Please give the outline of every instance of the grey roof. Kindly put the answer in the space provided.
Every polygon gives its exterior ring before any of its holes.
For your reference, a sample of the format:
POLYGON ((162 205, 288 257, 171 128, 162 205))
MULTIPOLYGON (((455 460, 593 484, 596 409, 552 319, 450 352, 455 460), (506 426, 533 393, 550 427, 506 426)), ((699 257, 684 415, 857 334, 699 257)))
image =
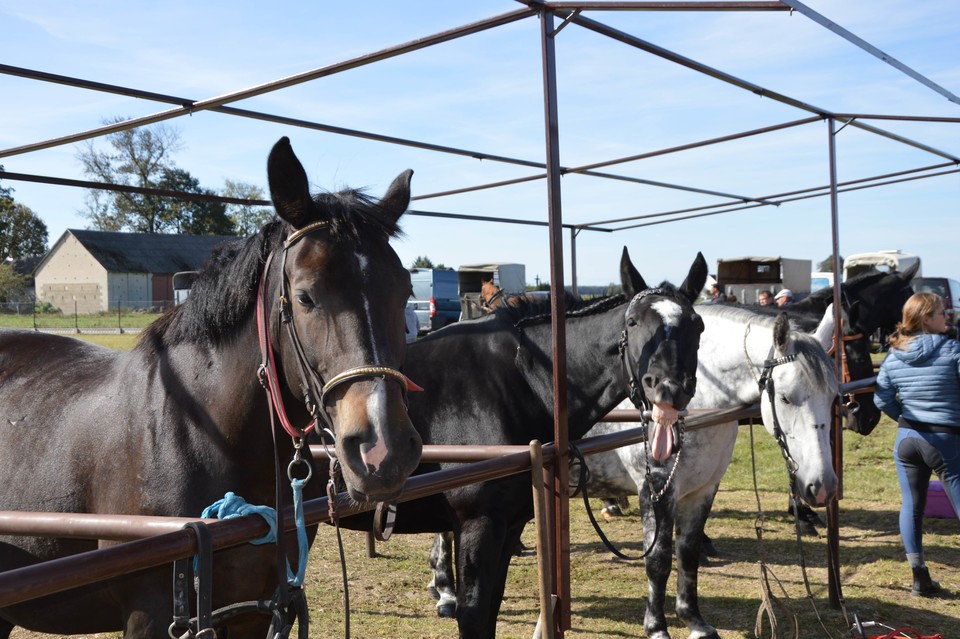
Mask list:
POLYGON ((181 271, 199 270, 206 260, 210 258, 214 248, 227 241, 236 240, 234 236, 213 236, 129 233, 70 229, 68 233, 72 234, 108 272, 153 273, 173 273, 181 271))

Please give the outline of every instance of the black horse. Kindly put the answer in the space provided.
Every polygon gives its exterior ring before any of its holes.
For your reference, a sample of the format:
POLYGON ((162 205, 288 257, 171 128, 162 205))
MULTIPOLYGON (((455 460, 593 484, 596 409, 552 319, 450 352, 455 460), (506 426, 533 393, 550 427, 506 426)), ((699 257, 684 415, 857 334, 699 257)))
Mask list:
MULTIPOLYGON (((516 306, 506 305, 482 318, 449 326, 409 346, 405 372, 426 390, 410 395, 409 412, 425 443, 442 444, 525 445, 535 439, 545 442, 553 440, 552 342, 549 309, 544 303, 522 302, 516 306)), ((678 409, 685 407, 695 390, 698 340, 704 325, 691 306, 706 279, 707 266, 699 253, 679 290, 668 284, 650 289, 633 266, 625 249, 620 265, 624 294, 596 301, 572 302, 566 316, 569 437, 578 438, 628 395, 628 370, 649 402, 678 409), (621 357, 619 344, 626 346, 621 357)), ((457 618, 461 638, 493 638, 510 560, 525 525, 534 516, 528 476, 513 476, 449 491, 398 506, 395 533, 454 532, 458 573, 457 618)), ((343 525, 369 531, 369 518, 361 516, 344 520, 343 525)), ((431 471, 447 464, 424 464, 417 472, 431 471)))
MULTIPOLYGON (((890 333, 901 319, 902 307, 913 292, 910 284, 920 264, 914 264, 904 272, 882 273, 870 273, 853 278, 842 284, 840 293, 843 321, 843 382, 869 378, 874 375, 870 345, 872 336, 879 331, 890 333)), ((751 310, 771 314, 785 311, 797 327, 808 332, 813 332, 826 309, 833 301, 833 287, 821 290, 794 304, 784 307, 750 306, 751 310)), ((863 435, 869 434, 879 422, 881 414, 873 403, 873 391, 861 391, 847 397, 844 405, 846 421, 845 428, 863 435)))
MULTIPOLYGON (((132 352, 113 351, 71 338, 23 331, 0 331, 0 510, 157 515, 199 517, 204 508, 232 491, 252 504, 276 506, 275 456, 285 469, 294 454, 294 445, 321 417, 337 434, 336 448, 350 492, 356 500, 391 500, 419 461, 421 442, 405 410, 406 378, 399 372, 405 353, 403 307, 411 291, 409 276, 389 243, 408 204, 410 172, 401 173, 380 202, 353 190, 310 197, 306 174, 285 137, 268 156, 268 176, 277 218, 254 236, 225 246, 198 278, 187 301, 164 315, 144 332, 132 352), (271 431, 272 406, 285 407, 284 430, 271 431), (274 389, 269 401, 260 380, 274 389)), ((170 569, 165 566, 0 609, 0 637, 6 639, 15 625, 44 633, 71 634, 122 630, 127 637, 167 638, 173 612, 170 569)), ((249 545, 217 554, 213 581, 214 607, 250 600, 270 600, 278 585, 276 546, 249 545)), ((96 549, 98 541, 61 538, 0 538, 0 571, 96 549)), ((245 613, 215 629, 232 637, 264 637, 271 617, 245 613)), ((305 498, 319 496, 321 481, 306 484, 305 498)), ((289 536, 290 557, 296 566, 295 539, 289 536)))

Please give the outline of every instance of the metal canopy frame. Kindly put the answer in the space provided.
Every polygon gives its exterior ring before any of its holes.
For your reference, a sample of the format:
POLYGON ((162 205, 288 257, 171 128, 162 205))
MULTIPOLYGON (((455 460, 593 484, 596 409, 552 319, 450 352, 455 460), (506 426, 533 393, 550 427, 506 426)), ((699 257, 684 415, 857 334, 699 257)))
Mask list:
MULTIPOLYGON (((86 140, 187 115, 204 110, 397 145, 538 169, 532 175, 416 196, 416 201, 540 180, 546 180, 548 221, 538 221, 414 210, 410 214, 477 221, 548 226, 549 232, 552 292, 564 289, 562 229, 570 228, 572 285, 576 291, 576 236, 582 230, 609 232, 722 214, 816 197, 830 196, 834 272, 840 272, 837 193, 959 173, 959 156, 863 122, 900 120, 960 124, 960 118, 835 113, 746 81, 584 16, 584 11, 796 11, 959 105, 957 96, 796 0, 558 1, 518 0, 524 8, 330 65, 220 96, 196 100, 0 64, 1 74, 144 99, 174 106, 166 110, 53 139, 0 150, 0 159, 86 140), (544 162, 440 145, 227 106, 233 102, 276 91, 533 17, 539 17, 543 76, 545 147, 544 162), (812 114, 798 120, 582 166, 564 167, 559 162, 559 126, 557 114, 556 40, 561 31, 572 24, 734 86, 812 114), (726 193, 686 184, 674 184, 596 170, 604 168, 819 122, 827 123, 827 152, 830 162, 830 185, 807 186, 790 192, 764 195, 726 193), (560 177, 572 174, 711 195, 727 201, 698 207, 632 215, 577 224, 562 222, 560 177), (835 138, 837 123, 858 128, 942 158, 947 162, 837 183, 835 138)), ((558 461, 553 467, 552 486, 555 529, 552 547, 555 593, 558 597, 557 636, 570 626, 569 535, 566 489, 567 406, 564 295, 553 294, 553 321, 555 438, 558 461)), ((118 189, 196 199, 195 195, 0 171, 0 178, 89 188, 118 189)), ((828 511, 831 567, 838 566, 838 510, 836 500, 828 511)), ((201 196, 221 202, 264 205, 265 201, 201 196)), ((839 602, 839 586, 831 569, 831 603, 839 602)), ((835 451, 842 450, 841 430, 835 421, 835 451)), ((835 290, 835 308, 839 316, 839 289, 835 290)))

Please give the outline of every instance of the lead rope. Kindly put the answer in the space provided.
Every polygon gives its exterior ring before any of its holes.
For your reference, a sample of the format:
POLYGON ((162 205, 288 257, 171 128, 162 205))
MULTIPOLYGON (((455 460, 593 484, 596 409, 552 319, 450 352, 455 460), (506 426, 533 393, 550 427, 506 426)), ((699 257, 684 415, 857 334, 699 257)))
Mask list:
POLYGON ((350 639, 350 625, 351 617, 348 579, 344 547, 337 509, 337 485, 341 479, 339 460, 331 452, 323 435, 328 435, 335 443, 335 435, 328 427, 321 431, 321 440, 330 463, 329 468, 329 476, 326 489, 328 501, 328 514, 330 521, 335 526, 340 561, 344 598, 344 639, 350 639))
MULTIPOLYGON (((758 382, 761 393, 767 392, 773 418, 773 429, 774 435, 786 464, 789 480, 789 493, 795 504, 799 504, 800 500, 796 487, 796 472, 799 467, 790 454, 785 435, 780 426, 776 410, 774 382, 772 376, 772 371, 775 366, 795 361, 796 355, 788 355, 778 358, 765 360, 762 374, 758 382)), ((794 508, 794 529, 797 545, 797 554, 807 598, 822 630, 830 637, 831 633, 826 627, 815 601, 809 581, 803 548, 798 506, 794 508)), ((770 618, 772 636, 778 636, 774 631, 777 625, 770 598, 772 595, 766 575, 769 571, 761 555, 761 579, 764 598, 757 616, 756 633, 760 637, 763 616, 765 612, 770 618)), ((756 485, 754 460, 754 480, 759 510, 761 514, 759 526, 757 530, 758 540, 762 548, 762 511, 760 511, 759 496, 756 485)), ((795 625, 795 637, 799 638, 799 629, 796 611, 789 611, 794 615, 795 625)), ((753 456, 753 434, 751 429, 751 452, 753 456)), ((786 592, 780 584, 785 596, 786 592)))

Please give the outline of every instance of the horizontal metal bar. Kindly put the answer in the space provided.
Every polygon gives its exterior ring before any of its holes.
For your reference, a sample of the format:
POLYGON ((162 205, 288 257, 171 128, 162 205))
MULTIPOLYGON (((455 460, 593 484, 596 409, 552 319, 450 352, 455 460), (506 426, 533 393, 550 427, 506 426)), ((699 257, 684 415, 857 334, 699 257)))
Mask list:
POLYGON ((398 45, 383 50, 238 91, 198 101, 190 101, 175 108, 141 117, 126 120, 86 131, 23 146, 0 150, 0 158, 68 144, 192 114, 197 111, 215 109, 231 102, 243 100, 359 67, 500 26, 528 17, 534 13, 528 9, 522 9, 398 45))
POLYGON ((960 98, 948 90, 895 58, 889 54, 879 49, 806 5, 798 0, 782 0, 784 4, 788 5, 811 20, 833 32, 870 54, 900 71, 918 82, 940 94, 952 102, 960 105, 960 98))
POLYGON ((672 1, 614 0, 610 1, 600 0, 590 0, 574 1, 548 1, 543 3, 546 7, 557 10, 612 11, 790 11, 790 7, 779 1, 755 0, 728 1, 724 0, 672 1))

